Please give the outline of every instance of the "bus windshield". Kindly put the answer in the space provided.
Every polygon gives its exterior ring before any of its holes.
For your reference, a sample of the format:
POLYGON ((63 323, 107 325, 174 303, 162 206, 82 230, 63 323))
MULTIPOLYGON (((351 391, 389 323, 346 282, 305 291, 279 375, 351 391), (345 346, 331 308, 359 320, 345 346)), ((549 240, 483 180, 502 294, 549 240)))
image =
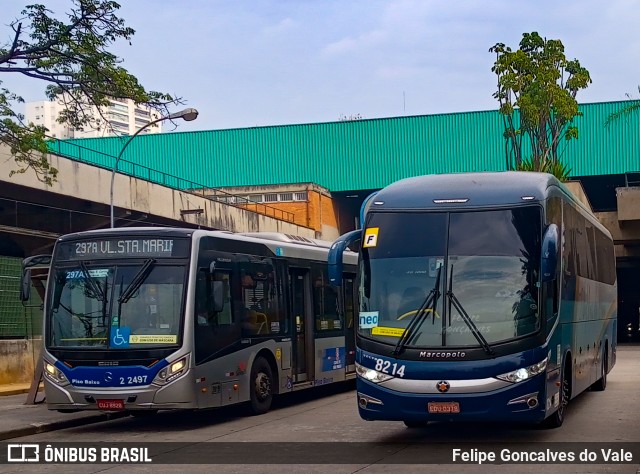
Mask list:
POLYGON ((75 262, 70 266, 56 267, 51 295, 52 303, 49 310, 47 346, 58 348, 114 349, 153 348, 177 344, 181 338, 182 311, 184 290, 185 267, 181 265, 161 265, 150 259, 137 264, 130 264, 107 262, 89 267, 82 262, 75 262))
POLYGON ((505 210, 441 213, 371 213, 366 232, 373 232, 377 237, 373 245, 363 245, 360 267, 360 320, 358 330, 361 336, 394 345, 402 338, 402 346, 420 348, 465 347, 483 347, 489 354, 491 344, 536 333, 541 325, 538 307, 538 276, 541 228, 541 210, 537 205, 505 210))

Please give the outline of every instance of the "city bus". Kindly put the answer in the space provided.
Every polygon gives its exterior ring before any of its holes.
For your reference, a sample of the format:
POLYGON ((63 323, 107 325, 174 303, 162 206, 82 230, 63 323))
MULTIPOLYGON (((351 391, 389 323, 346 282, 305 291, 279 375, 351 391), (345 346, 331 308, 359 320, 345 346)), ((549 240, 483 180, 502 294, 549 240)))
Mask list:
POLYGON ((514 421, 558 427, 563 423, 568 402, 586 389, 605 390, 608 373, 616 363, 617 297, 614 247, 610 233, 564 185, 549 174, 529 172, 486 172, 420 176, 395 182, 366 200, 361 211, 362 229, 349 232, 334 242, 329 258, 330 281, 341 286, 341 251, 360 240, 358 279, 359 314, 356 335, 357 402, 360 416, 366 420, 401 420, 409 427, 423 426, 431 421, 514 421))
MULTIPOLYGON (((128 411, 135 415, 153 414, 159 410, 214 408, 248 401, 255 415, 268 412, 274 395, 355 378, 355 278, 357 254, 346 251, 342 288, 330 285, 327 276, 327 256, 331 242, 278 233, 238 233, 172 228, 121 228, 74 233, 60 237, 55 244, 49 270, 44 306, 43 355, 45 396, 48 409, 65 412, 83 410, 128 411)), ((28 291, 23 291, 23 299, 28 299, 28 291)))

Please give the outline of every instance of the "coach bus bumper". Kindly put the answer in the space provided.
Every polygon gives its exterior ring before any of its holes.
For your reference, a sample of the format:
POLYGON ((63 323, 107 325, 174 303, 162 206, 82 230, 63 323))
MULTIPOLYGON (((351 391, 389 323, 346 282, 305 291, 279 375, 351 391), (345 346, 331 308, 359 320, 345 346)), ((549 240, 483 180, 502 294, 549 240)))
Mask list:
POLYGON ((530 379, 489 392, 477 393, 437 394, 425 393, 411 393, 395 391, 358 377, 357 382, 357 397, 359 414, 364 420, 416 421, 504 421, 541 422, 546 416, 546 402, 544 398, 545 374, 540 374, 530 379), (442 413, 429 413, 429 403, 454 411, 459 410, 459 412, 442 413))
POLYGON ((48 410, 76 411, 83 410, 97 410, 104 411, 188 409, 197 408, 193 386, 186 381, 192 380, 189 370, 185 375, 166 385, 162 386, 154 385, 120 388, 97 388, 75 387, 70 384, 61 386, 46 379, 44 381, 46 402, 48 410), (98 402, 102 400, 115 401, 122 401, 122 408, 106 409, 100 407, 98 402))

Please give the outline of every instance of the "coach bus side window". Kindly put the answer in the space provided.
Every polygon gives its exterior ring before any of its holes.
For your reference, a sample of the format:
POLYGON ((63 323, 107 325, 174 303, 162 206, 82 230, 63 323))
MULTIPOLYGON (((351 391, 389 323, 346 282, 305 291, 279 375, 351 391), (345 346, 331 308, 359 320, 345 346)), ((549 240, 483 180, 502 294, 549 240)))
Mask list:
POLYGON ((574 296, 577 272, 576 240, 577 232, 577 212, 572 208, 570 204, 566 203, 563 206, 563 255, 564 271, 562 276, 563 280, 563 294, 562 298, 565 300, 572 300, 574 296))
POLYGON ((559 233, 559 240, 558 257, 556 269, 556 279, 543 283, 542 292, 544 315, 547 322, 547 333, 552 328, 559 309, 559 287, 562 281, 562 275, 561 271, 562 265, 562 259, 565 258, 565 250, 563 249, 564 235, 565 230, 562 224, 562 202, 560 198, 556 197, 551 197, 547 203, 545 227, 553 223, 557 226, 559 233))

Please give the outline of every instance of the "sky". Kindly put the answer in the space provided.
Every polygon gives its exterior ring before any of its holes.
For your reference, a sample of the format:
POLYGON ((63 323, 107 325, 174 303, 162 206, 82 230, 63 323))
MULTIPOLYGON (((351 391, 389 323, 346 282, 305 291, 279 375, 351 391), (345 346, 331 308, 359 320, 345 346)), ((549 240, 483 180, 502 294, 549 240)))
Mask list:
MULTIPOLYGON (((196 121, 179 124, 177 131, 206 130, 338 121, 345 117, 377 118, 497 109, 497 102, 493 97, 497 78, 491 70, 495 57, 488 49, 499 41, 516 50, 523 33, 536 31, 548 39, 561 39, 568 59, 578 59, 590 72, 593 83, 576 97, 582 103, 640 99, 640 34, 636 33, 640 20, 640 2, 620 0, 519 0, 187 0, 122 0, 118 15, 136 31, 131 43, 119 42, 112 49, 146 89, 165 92, 184 98, 187 107, 195 107, 201 113, 196 121)), ((1 74, 2 85, 23 96, 26 101, 44 100, 45 85, 37 80, 1 74)), ((8 24, 17 17, 24 6, 39 1, 1 0, 0 45, 13 39, 8 24)), ((64 13, 71 4, 71 0, 39 0, 56 13, 64 13)))

